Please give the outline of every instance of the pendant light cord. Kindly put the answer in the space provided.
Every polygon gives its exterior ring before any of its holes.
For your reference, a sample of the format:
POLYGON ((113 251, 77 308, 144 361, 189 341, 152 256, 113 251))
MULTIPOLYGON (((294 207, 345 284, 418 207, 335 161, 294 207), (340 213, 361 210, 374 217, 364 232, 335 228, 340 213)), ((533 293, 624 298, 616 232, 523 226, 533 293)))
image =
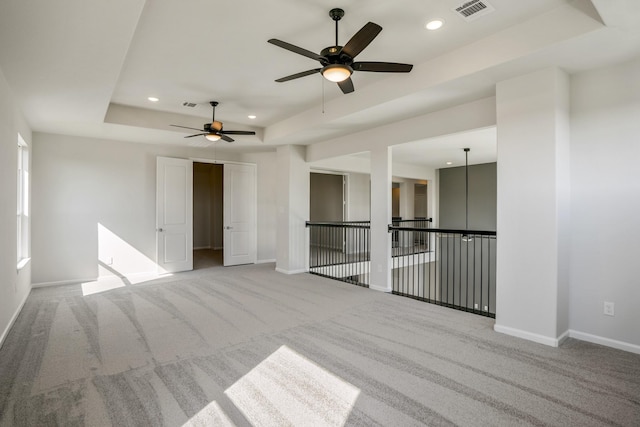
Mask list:
POLYGON ((468 152, 470 151, 469 147, 464 149, 465 153, 465 230, 468 230, 468 201, 469 197, 468 188, 469 183, 468 176, 468 152))

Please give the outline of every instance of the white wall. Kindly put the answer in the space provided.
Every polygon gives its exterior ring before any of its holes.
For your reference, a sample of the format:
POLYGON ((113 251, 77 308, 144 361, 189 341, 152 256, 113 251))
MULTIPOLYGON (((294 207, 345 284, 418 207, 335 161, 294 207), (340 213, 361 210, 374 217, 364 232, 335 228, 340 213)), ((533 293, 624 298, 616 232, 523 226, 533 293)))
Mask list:
POLYGON ((370 220, 370 174, 350 173, 348 174, 347 189, 348 194, 347 201, 347 221, 361 221, 370 220))
POLYGON ((571 309, 570 322, 573 336, 606 344, 624 348, 640 352, 640 277, 638 266, 640 255, 640 165, 640 59, 613 67, 586 72, 573 76, 571 84, 571 151, 572 219, 571 270, 570 293, 571 309), (615 317, 603 316, 603 301, 615 302, 615 317))
POLYGON ((19 111, 1 69, 0 72, 0 345, 1 345, 12 323, 30 291, 31 273, 30 263, 17 272, 17 223, 16 219, 17 203, 17 150, 18 132, 32 149, 31 131, 19 111))
MULTIPOLYGON (((34 284, 90 280, 101 274, 98 262, 100 240, 106 232, 110 239, 117 240, 123 249, 120 255, 115 254, 111 265, 101 267, 113 273, 127 274, 148 271, 156 257, 156 234, 155 230, 156 156, 211 159, 212 151, 200 148, 162 146, 47 134, 34 133, 33 155, 32 280, 34 284)), ((239 160, 226 154, 226 160, 239 160)), ((216 158, 224 155, 217 151, 216 158)))
POLYGON ((264 152, 258 153, 244 154, 241 159, 244 162, 257 164, 257 226, 258 230, 257 237, 257 262, 270 262, 275 261, 276 257, 277 211, 277 196, 279 189, 277 185, 277 157, 275 152, 264 152))

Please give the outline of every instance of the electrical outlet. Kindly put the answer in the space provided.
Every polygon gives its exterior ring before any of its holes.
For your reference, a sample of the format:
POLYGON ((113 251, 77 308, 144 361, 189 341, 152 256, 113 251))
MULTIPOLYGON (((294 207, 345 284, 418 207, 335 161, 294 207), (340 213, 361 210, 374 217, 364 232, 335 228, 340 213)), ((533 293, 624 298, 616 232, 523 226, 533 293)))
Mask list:
POLYGON ((615 315, 614 308, 614 303, 605 301, 604 304, 604 308, 603 313, 604 315, 613 316, 615 315))
POLYGON ((484 311, 487 311, 488 313, 488 306, 485 305, 484 307, 484 311))
POLYGON ((474 305, 474 309, 478 309, 478 305, 476 302, 474 305))

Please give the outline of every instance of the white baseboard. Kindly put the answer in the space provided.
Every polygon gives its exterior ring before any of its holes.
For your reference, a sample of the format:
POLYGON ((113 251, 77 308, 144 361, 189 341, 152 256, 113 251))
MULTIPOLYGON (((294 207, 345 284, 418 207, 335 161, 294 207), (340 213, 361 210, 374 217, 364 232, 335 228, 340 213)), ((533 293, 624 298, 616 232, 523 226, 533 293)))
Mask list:
POLYGON ((637 354, 640 354, 640 345, 637 345, 607 338, 586 333, 573 330, 569 330, 569 337, 588 342, 614 348, 621 350, 626 351, 637 354))
POLYGON ((47 282, 33 283, 31 288, 39 288, 55 286, 68 285, 78 284, 88 282, 92 282, 98 280, 97 276, 92 278, 80 279, 71 280, 57 281, 47 282))
POLYGON ((558 345, 561 345, 566 339, 570 338, 570 330, 567 330, 561 335, 560 336, 557 340, 558 340, 558 345))
POLYGON ((554 347, 558 347, 561 342, 566 339, 569 335, 568 331, 564 333, 559 337, 555 338, 529 332, 496 324, 494 326, 494 331, 519 338, 554 347))
POLYGON ((276 261, 276 259, 266 259, 264 260, 258 260, 257 259, 256 264, 275 263, 276 261))
POLYGON ((276 271, 283 274, 291 275, 296 274, 307 273, 308 271, 307 269, 291 270, 285 270, 281 268, 277 268, 276 266, 275 271, 276 271))
POLYGON ((370 284, 368 288, 376 291, 388 293, 392 292, 392 290, 391 288, 375 286, 370 284))
POLYGON ((0 347, 1 349, 10 330, 11 329, 25 304, 27 299, 30 294, 31 290, 29 290, 17 308, 13 315, 8 324, 0 336, 0 347))
POLYGON ((557 347, 568 338, 572 338, 621 350, 637 354, 640 354, 640 345, 633 344, 608 338, 573 330, 568 330, 557 338, 549 337, 495 324, 493 329, 497 332, 528 340, 553 347, 557 347))

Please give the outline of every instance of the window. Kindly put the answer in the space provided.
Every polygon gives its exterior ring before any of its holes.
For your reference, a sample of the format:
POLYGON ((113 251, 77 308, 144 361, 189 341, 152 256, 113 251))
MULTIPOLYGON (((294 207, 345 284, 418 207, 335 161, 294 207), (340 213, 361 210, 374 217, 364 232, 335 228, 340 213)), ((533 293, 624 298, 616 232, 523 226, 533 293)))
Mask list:
POLYGON ((18 269, 22 268, 28 261, 30 256, 29 233, 29 152, 27 144, 20 135, 18 135, 17 176, 17 253, 18 269))

